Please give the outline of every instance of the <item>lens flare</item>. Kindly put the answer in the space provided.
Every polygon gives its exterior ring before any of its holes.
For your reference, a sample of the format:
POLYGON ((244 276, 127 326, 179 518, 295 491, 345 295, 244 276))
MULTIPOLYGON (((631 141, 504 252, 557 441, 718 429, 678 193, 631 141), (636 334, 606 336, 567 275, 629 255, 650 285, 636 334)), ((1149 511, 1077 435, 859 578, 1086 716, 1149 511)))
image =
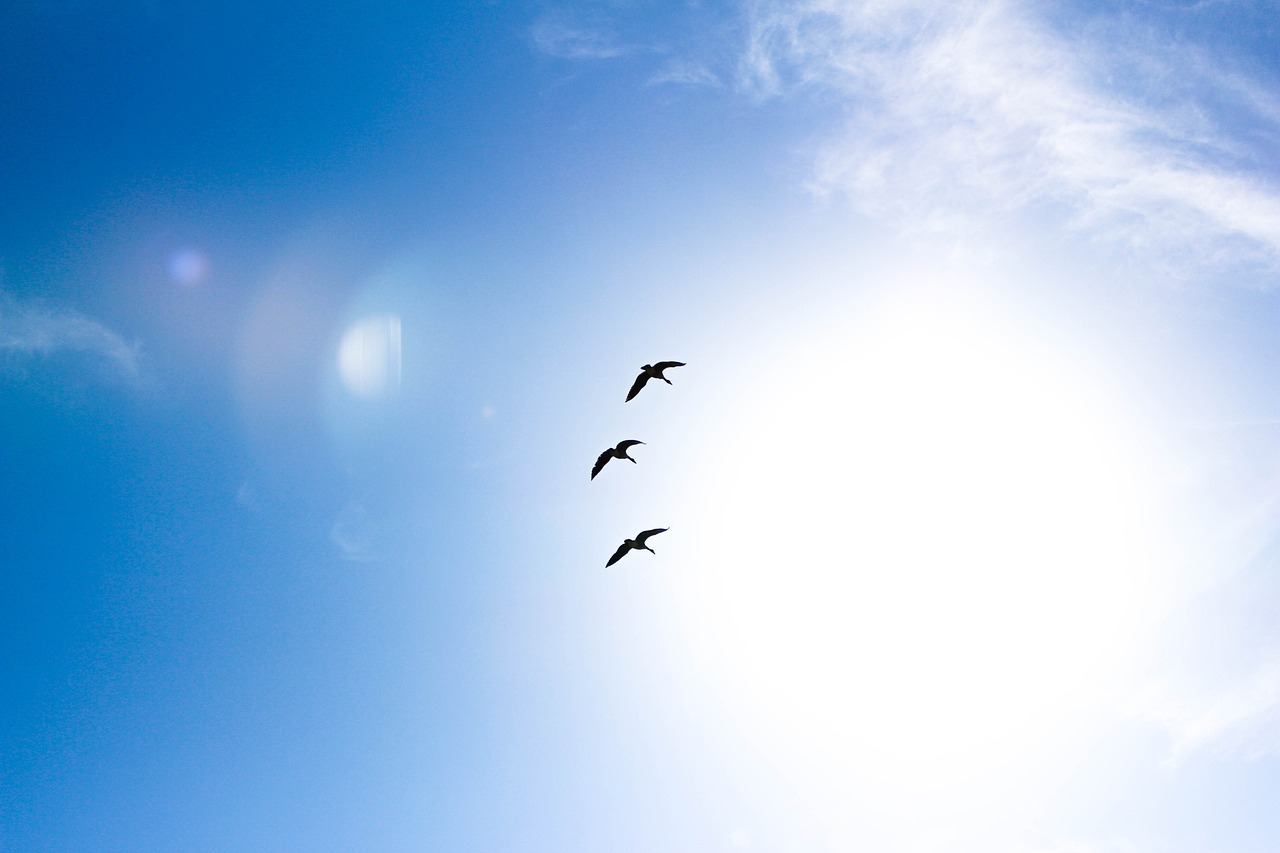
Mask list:
POLYGON ((172 253, 169 259, 167 267, 170 278, 176 283, 185 287, 192 288, 197 287, 205 283, 209 277, 211 270, 209 258, 204 252, 191 248, 183 248, 172 253))
POLYGON ((362 319, 349 327, 341 339, 338 355, 339 372, 345 387, 354 396, 369 399, 380 398, 399 389, 401 382, 401 321, 398 315, 377 315, 362 319))

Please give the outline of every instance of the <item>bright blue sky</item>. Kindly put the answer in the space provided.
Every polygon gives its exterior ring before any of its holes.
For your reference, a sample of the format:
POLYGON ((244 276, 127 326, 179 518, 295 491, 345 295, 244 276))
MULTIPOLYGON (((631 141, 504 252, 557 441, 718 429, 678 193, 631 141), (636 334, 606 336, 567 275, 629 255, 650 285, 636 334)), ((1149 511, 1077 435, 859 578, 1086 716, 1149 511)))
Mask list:
POLYGON ((0 453, 4 506, 0 591, 0 848, 17 850, 950 851, 957 853, 1261 853, 1280 846, 1280 105, 1279 14, 1265 2, 610 2, 570 4, 174 4, 7 3, 0 12, 0 453), (688 361, 630 403, 622 399, 643 362, 688 361), (617 543, 645 528, 670 527, 652 546, 605 570, 617 543), (597 453, 627 437, 645 444, 588 481, 597 453))

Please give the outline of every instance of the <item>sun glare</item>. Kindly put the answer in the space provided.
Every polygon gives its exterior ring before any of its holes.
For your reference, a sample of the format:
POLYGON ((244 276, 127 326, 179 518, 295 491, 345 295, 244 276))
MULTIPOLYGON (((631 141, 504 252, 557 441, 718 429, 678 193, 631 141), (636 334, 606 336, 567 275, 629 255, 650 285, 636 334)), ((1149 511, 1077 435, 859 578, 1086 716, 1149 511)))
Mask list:
POLYGON ((980 307, 935 293, 919 293, 865 314, 856 324, 804 347, 757 382, 723 426, 695 475, 683 523, 698 530, 693 558, 672 574, 691 644, 708 672, 750 724, 905 782, 963 777, 1006 763, 1098 695, 1132 648, 1146 609, 1145 507, 1122 422, 1091 383, 1063 358, 980 307))

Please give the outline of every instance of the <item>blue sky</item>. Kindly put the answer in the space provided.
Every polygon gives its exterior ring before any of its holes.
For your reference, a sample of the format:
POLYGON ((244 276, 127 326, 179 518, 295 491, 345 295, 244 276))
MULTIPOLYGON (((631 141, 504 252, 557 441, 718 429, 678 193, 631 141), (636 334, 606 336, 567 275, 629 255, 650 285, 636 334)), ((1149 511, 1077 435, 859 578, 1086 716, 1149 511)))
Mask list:
POLYGON ((0 10, 0 416, 5 497, 0 584, 0 848, 17 850, 942 851, 961 853, 1259 853, 1280 848, 1280 334, 1280 76, 1277 10, 1267 2, 647 2, 185 6, 153 2, 12 2, 0 10), (642 363, 687 361, 631 402, 622 401, 642 363), (668 531, 606 571, 618 542, 654 526, 668 531), (588 480, 597 454, 627 437, 644 444, 588 480))

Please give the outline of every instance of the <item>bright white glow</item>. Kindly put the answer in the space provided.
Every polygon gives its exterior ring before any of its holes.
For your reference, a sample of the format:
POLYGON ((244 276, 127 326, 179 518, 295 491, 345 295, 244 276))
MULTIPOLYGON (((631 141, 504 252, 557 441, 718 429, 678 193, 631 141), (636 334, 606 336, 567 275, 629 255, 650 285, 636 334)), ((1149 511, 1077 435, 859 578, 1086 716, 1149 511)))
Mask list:
POLYGON ((358 397, 377 398, 399 388, 401 380, 401 319, 395 315, 377 315, 362 319, 348 328, 341 341, 338 356, 340 374, 347 390, 358 397))
POLYGON ((1053 352, 960 297, 916 292, 801 350, 755 383, 698 465, 681 529, 697 538, 692 558, 671 575, 693 650, 748 724, 875 777, 909 785, 955 782, 1006 764, 1092 701, 1133 648, 1151 608, 1144 499, 1121 422, 1089 384, 1053 352))

